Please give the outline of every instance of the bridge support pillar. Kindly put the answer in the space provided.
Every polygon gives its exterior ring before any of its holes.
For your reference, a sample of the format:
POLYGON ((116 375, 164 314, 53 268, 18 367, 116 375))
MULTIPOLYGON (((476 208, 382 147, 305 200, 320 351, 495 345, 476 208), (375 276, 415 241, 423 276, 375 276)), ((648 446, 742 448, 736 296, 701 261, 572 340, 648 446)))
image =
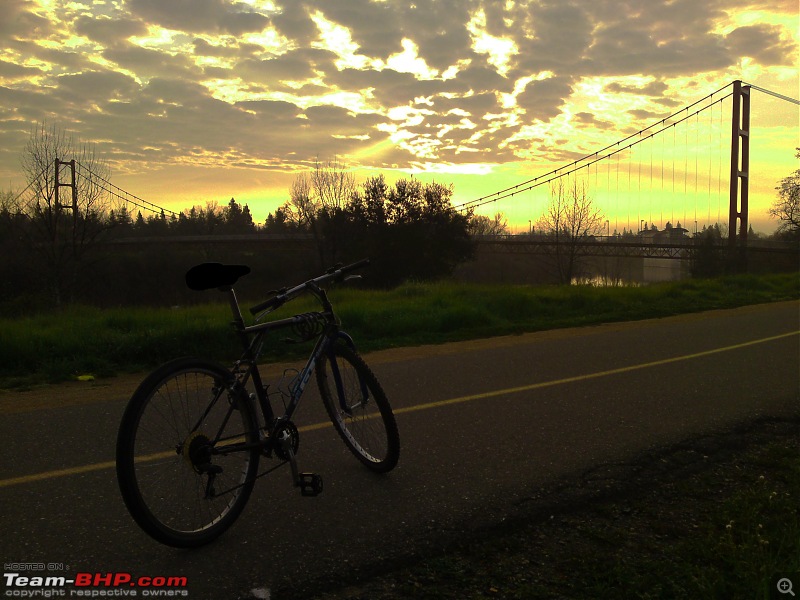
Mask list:
POLYGON ((730 271, 746 271, 748 219, 749 157, 750 133, 750 86, 743 85, 741 79, 733 82, 732 109, 730 184, 730 196, 728 254, 730 271))
POLYGON ((54 201, 53 206, 56 224, 53 228, 52 235, 53 243, 57 240, 59 233, 58 221, 62 210, 71 209, 73 214, 73 241, 75 238, 75 233, 77 229, 79 213, 77 204, 78 200, 76 177, 76 165, 75 160, 65 161, 55 158, 54 165, 55 174, 54 183, 54 201), (63 187, 71 188, 71 196, 69 204, 62 204, 59 191, 63 187), (69 167, 71 174, 69 183, 62 183, 61 178, 61 166, 69 167))
POLYGON ((56 210, 71 209, 77 214, 77 188, 76 181, 75 160, 65 161, 56 158, 54 166, 55 168, 55 181, 54 194, 55 200, 54 205, 56 210), (72 190, 69 204, 60 204, 60 198, 59 191, 61 187, 68 187, 72 190), (60 166, 65 166, 69 167, 71 174, 71 179, 69 183, 62 183, 60 177, 60 166))

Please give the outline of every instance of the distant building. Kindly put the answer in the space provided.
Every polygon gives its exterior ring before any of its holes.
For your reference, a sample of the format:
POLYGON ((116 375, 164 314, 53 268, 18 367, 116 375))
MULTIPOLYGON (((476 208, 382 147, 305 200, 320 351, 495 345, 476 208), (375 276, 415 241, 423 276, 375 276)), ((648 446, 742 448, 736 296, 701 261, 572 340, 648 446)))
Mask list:
POLYGON ((689 231, 681 226, 680 221, 675 227, 669 222, 667 222, 664 229, 659 231, 655 225, 650 228, 646 228, 639 232, 638 235, 642 242, 648 244, 674 244, 678 245, 683 244, 690 240, 689 231))

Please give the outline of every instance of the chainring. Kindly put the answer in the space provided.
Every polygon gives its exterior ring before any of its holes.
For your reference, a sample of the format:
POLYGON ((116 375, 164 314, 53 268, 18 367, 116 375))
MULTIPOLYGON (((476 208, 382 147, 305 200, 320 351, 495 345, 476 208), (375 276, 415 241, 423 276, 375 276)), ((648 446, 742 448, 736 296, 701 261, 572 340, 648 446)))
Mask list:
POLYGON ((280 459, 286 461, 290 460, 290 456, 284 447, 282 440, 287 439, 291 446, 293 454, 296 456, 299 448, 299 432, 294 423, 288 420, 283 420, 278 423, 273 431, 272 436, 274 442, 272 446, 276 456, 280 459))

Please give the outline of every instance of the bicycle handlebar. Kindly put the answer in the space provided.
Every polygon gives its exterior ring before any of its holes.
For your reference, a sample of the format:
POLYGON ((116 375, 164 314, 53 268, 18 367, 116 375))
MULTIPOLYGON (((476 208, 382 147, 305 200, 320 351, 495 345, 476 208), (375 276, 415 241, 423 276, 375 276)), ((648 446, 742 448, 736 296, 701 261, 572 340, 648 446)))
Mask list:
POLYGON ((287 290, 283 290, 276 296, 249 309, 251 314, 255 315, 266 310, 275 310, 308 289, 310 285, 324 285, 332 281, 342 281, 348 273, 366 266, 370 263, 370 259, 364 259, 346 266, 331 269, 325 274, 287 290))

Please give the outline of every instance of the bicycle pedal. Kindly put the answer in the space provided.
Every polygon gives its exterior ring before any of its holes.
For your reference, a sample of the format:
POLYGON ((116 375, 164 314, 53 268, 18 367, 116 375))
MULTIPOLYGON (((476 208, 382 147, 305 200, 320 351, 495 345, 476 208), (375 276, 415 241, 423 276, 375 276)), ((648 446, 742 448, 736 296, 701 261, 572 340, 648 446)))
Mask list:
POLYGON ((300 473, 299 476, 298 484, 301 489, 301 495, 306 496, 317 496, 323 491, 323 483, 320 475, 313 473, 300 473))

